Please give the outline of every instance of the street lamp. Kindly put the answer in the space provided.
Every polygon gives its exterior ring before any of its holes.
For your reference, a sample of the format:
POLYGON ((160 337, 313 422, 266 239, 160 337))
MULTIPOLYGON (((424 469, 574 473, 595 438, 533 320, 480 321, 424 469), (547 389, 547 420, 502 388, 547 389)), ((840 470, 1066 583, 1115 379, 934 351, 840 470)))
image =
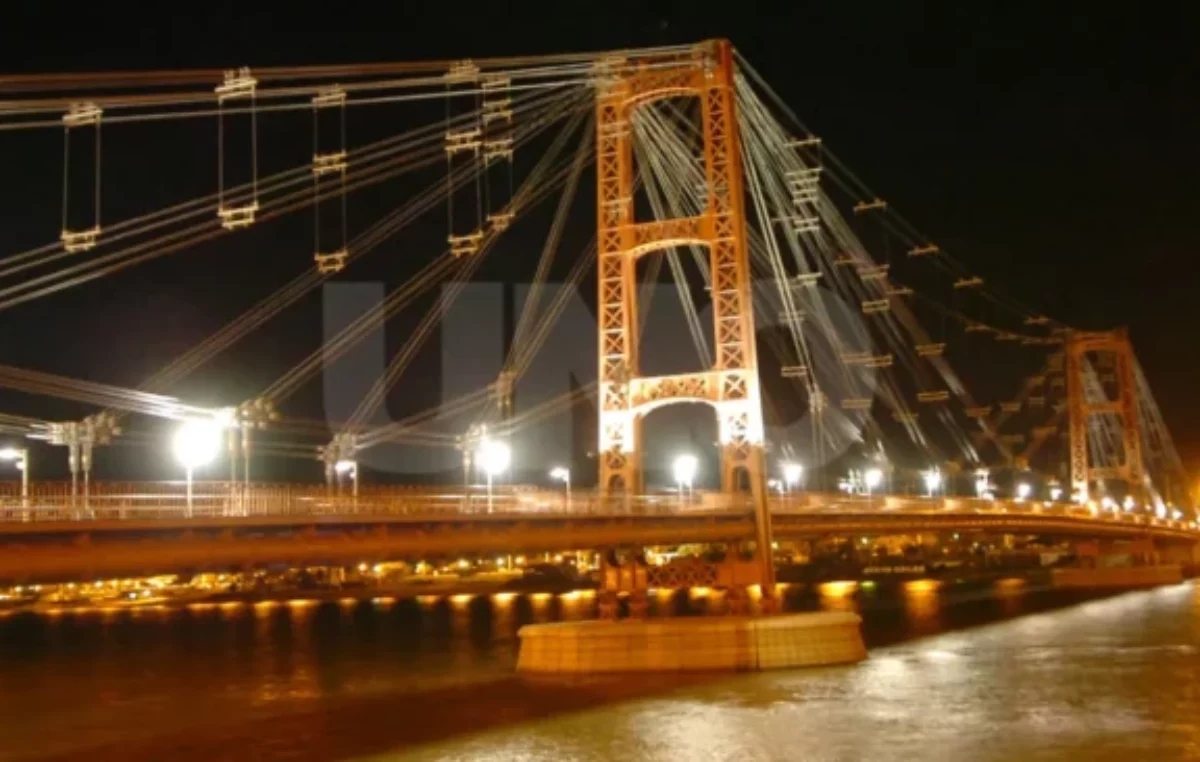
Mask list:
POLYGON ((191 419, 183 422, 174 435, 173 444, 173 452, 178 462, 184 466, 186 474, 186 516, 191 517, 193 510, 193 475, 195 469, 206 465, 216 458, 221 445, 221 427, 215 419, 191 419))
POLYGON ((25 448, 8 447, 0 450, 0 460, 7 461, 14 461, 14 465, 21 473, 21 486, 22 508, 28 508, 29 468, 29 461, 28 450, 25 448))
POLYGON ((940 471, 936 469, 931 469, 923 473, 922 477, 927 493, 927 497, 932 498, 936 492, 940 489, 943 480, 940 471))
POLYGON ((789 492, 800 483, 803 477, 804 470, 802 464, 791 462, 786 462, 782 464, 783 482, 789 492))
POLYGON ((549 473, 550 478, 563 482, 565 486, 567 508, 570 509, 571 499, 571 483, 570 470, 565 467, 559 466, 551 469, 549 473))
POLYGON ((883 473, 881 469, 877 468, 869 468, 863 475, 863 479, 867 497, 870 498, 872 491, 882 483, 883 479, 883 473))
POLYGON ((672 465, 672 469, 675 482, 679 485, 679 492, 682 500, 684 487, 686 486, 690 498, 694 479, 698 470, 698 460, 694 455, 686 454, 681 454, 675 458, 672 465))
POLYGON ((980 469, 975 472, 976 479, 974 485, 977 498, 988 499, 992 497, 989 471, 986 469, 980 469))
POLYGON ((1018 502, 1021 502, 1029 498, 1032 493, 1032 488, 1030 484, 1026 483, 1019 483, 1016 488, 1016 497, 1018 502))
POLYGON ((348 459, 343 459, 335 462, 334 467, 335 473, 339 475, 338 494, 341 495, 340 476, 348 474, 352 481, 352 497, 358 498, 359 476, 356 461, 348 459))
POLYGON ((1049 493, 1050 499, 1055 502, 1059 501, 1062 497, 1064 493, 1062 487, 1055 486, 1050 488, 1049 493))
POLYGON ((511 448, 504 442, 492 439, 484 439, 480 443, 475 455, 475 460, 478 467, 484 471, 487 481, 487 509, 490 514, 493 509, 493 478, 502 474, 509 468, 511 461, 511 448))

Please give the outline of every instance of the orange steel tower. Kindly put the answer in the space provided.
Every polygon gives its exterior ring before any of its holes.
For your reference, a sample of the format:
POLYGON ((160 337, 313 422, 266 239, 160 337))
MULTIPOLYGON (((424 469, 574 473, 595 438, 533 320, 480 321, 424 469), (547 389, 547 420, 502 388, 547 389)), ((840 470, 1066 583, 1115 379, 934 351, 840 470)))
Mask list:
POLYGON ((765 560, 761 582, 768 594, 772 587, 769 514, 766 508, 763 430, 746 239, 742 169, 737 128, 732 51, 728 41, 703 42, 690 52, 663 59, 609 60, 600 65, 596 104, 597 144, 599 273, 600 484, 604 490, 638 492, 643 488, 641 425, 643 417, 658 406, 684 402, 706 402, 716 410, 721 451, 721 484, 726 493, 748 486, 756 507, 759 555, 765 560), (636 268, 638 257, 666 247, 695 244, 706 246, 710 253, 716 358, 711 370, 652 378, 639 373, 636 268), (634 212, 634 175, 631 118, 637 107, 660 98, 699 97, 702 112, 707 202, 703 213, 693 217, 637 222, 634 212))
POLYGON ((1065 347, 1069 418, 1070 472, 1072 492, 1076 499, 1086 499, 1092 481, 1104 479, 1120 479, 1126 481, 1132 494, 1140 495, 1145 489, 1146 474, 1142 453, 1142 435, 1137 403, 1137 385, 1133 349, 1126 330, 1102 332, 1073 332, 1068 335, 1065 347), (1088 432, 1089 416, 1103 414, 1117 415, 1121 421, 1123 457, 1120 465, 1113 467, 1097 467, 1092 464, 1089 457, 1088 432), (1089 403, 1084 385, 1083 365, 1086 355, 1110 353, 1114 358, 1114 380, 1117 392, 1115 399, 1089 403))

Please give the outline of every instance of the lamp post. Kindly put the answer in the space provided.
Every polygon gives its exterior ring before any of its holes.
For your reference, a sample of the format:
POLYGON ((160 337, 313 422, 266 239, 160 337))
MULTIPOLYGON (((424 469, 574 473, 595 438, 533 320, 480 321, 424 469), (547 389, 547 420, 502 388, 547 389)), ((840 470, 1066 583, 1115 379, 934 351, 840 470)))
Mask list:
POLYGON ((28 449, 24 448, 9 447, 0 450, 0 460, 13 461, 15 466, 21 473, 21 496, 23 509, 27 509, 29 501, 29 462, 28 449))
POLYGON ((866 470, 863 476, 863 480, 868 500, 870 502, 872 491, 882 483, 883 479, 883 473, 881 469, 877 468, 871 468, 866 470))
POLYGON ((683 503, 684 488, 686 485, 689 501, 692 494, 692 487, 698 468, 698 460, 694 455, 682 454, 675 458, 672 465, 674 479, 679 488, 680 502, 683 503))
POLYGON ((555 479, 563 482, 565 486, 566 505, 568 512, 571 508, 571 484, 570 469, 560 466, 552 469, 549 474, 552 479, 555 479))
POLYGON ((191 419, 183 422, 174 435, 173 450, 177 461, 185 468, 186 478, 186 516, 191 517, 193 513, 193 478, 195 469, 206 465, 216 458, 221 446, 221 426, 216 420, 206 419, 191 419))
POLYGON ((932 498, 942 485, 942 476, 939 470, 934 469, 923 472, 922 478, 927 492, 927 498, 932 498))
POLYGON ((511 448, 504 442, 492 439, 483 439, 480 444, 475 456, 475 463, 486 473, 487 497, 487 510, 489 514, 493 511, 493 479, 507 470, 511 462, 511 448))
POLYGON ((991 495, 990 472, 986 469, 978 469, 975 473, 975 481, 974 485, 977 499, 989 499, 991 495))
POLYGON ((789 493, 801 482, 804 472, 802 464, 791 462, 786 462, 782 464, 783 482, 785 487, 789 493))
POLYGON ((340 477, 347 474, 351 480, 352 490, 352 496, 356 501, 359 493, 359 474, 356 461, 347 459, 337 461, 334 465, 334 470, 339 478, 339 494, 340 492, 340 477))
POLYGON ((1032 487, 1030 484, 1022 482, 1016 486, 1016 498, 1017 502, 1023 502, 1031 496, 1032 492, 1032 487))

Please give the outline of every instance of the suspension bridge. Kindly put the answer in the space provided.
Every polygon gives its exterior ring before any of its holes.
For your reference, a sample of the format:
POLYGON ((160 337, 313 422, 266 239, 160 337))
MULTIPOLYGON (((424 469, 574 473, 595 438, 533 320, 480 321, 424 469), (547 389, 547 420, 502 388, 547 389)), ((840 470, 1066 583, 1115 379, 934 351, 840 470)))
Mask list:
POLYGON ((389 554, 718 543, 756 548, 755 582, 770 589, 774 537, 960 530, 1147 541, 1193 550, 1200 535, 1183 465, 1125 330, 1082 331, 1018 300, 921 232, 848 168, 727 42, 586 54, 369 65, 0 77, 0 142, 49 131, 61 134, 63 152, 36 158, 62 177, 61 226, 45 230, 47 243, 0 257, 0 310, 70 295, 164 256, 187 257, 302 217, 312 226, 311 247, 279 246, 269 256, 293 277, 138 384, 0 365, 0 389, 78 404, 80 418, 52 421, 16 411, 0 416, 23 480, 3 484, 0 515, 4 576, 127 569, 134 547, 146 566, 329 560, 389 554), (187 379, 329 285, 350 279, 371 255, 400 239, 409 241, 383 298, 323 336, 257 393, 216 405, 188 402, 177 391, 187 379), (491 259, 509 281, 530 284, 506 335, 501 365, 479 388, 380 424, 382 414, 430 376, 426 354, 447 315, 491 259), (211 156, 215 169, 193 196, 113 220, 111 180, 127 157, 109 147, 123 130, 158 131, 200 123, 204 132, 179 132, 179 152, 211 156), (715 411, 718 489, 694 491, 695 457, 680 458, 666 477, 655 471, 668 454, 647 452, 657 409, 698 402, 715 411), (595 380, 526 405, 521 390, 567 313, 584 292, 594 327, 569 341, 595 347, 595 380), (403 340, 340 420, 296 400, 371 336, 403 319, 403 340), (120 483, 93 468, 97 447, 173 448, 186 469, 186 483, 120 483), (521 463, 546 424, 594 408, 589 462, 521 463), (397 445, 455 453, 463 466, 402 487, 367 455, 397 445), (672 309, 686 330, 670 343, 691 353, 690 370, 656 374, 649 335, 663 309, 672 309), (254 480, 271 459, 311 461, 311 483, 286 486, 254 480), (59 451, 68 463, 68 484, 39 483, 36 464, 59 451), (366 194, 387 197, 391 210, 366 221, 355 203, 366 194), (549 474, 560 484, 517 484, 512 474, 549 474), (583 228, 594 234, 575 249, 565 243, 583 228), (517 254, 537 237, 537 260, 517 254), (301 136, 302 156, 279 135, 301 136), (594 490, 578 477, 595 470, 594 490))

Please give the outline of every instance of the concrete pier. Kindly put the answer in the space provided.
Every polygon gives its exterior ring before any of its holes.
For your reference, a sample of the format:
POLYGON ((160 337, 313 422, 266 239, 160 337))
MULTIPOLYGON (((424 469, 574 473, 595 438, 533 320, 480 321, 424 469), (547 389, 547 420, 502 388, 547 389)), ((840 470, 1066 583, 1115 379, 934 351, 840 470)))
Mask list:
POLYGON ((528 625, 519 630, 521 642, 517 671, 529 673, 587 673, 713 671, 746 671, 852 663, 867 657, 860 630, 861 617, 844 611, 751 617, 692 617, 656 620, 604 620, 528 625))

